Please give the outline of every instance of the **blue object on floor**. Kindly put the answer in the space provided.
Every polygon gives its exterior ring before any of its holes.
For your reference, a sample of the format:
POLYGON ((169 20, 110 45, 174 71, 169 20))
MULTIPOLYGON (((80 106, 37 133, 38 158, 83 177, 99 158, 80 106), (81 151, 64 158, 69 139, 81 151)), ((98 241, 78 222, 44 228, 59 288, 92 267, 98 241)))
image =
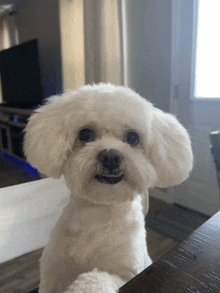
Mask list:
POLYGON ((13 156, 10 155, 2 151, 0 151, 0 155, 3 157, 4 157, 9 160, 17 164, 18 165, 22 166, 30 175, 39 175, 39 174, 38 170, 34 168, 29 164, 28 163, 18 159, 13 156))

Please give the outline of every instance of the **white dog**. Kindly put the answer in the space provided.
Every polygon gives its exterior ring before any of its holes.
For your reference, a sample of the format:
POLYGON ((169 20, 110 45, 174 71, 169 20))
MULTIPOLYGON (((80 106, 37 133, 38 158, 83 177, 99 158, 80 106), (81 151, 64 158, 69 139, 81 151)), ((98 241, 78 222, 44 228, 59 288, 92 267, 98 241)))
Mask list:
POLYGON ((117 292, 120 287, 149 265, 151 261, 147 253, 145 225, 142 204, 142 197, 148 198, 148 187, 166 187, 178 184, 187 178, 192 168, 193 159, 190 140, 186 130, 173 116, 155 108, 152 104, 130 89, 120 86, 114 86, 110 84, 100 84, 91 86, 84 86, 78 91, 50 98, 47 104, 35 111, 28 124, 26 130, 24 148, 28 161, 42 173, 58 179, 63 174, 67 185, 71 191, 70 199, 55 227, 51 233, 50 239, 43 253, 40 263, 41 274, 40 293, 110 293, 117 292))

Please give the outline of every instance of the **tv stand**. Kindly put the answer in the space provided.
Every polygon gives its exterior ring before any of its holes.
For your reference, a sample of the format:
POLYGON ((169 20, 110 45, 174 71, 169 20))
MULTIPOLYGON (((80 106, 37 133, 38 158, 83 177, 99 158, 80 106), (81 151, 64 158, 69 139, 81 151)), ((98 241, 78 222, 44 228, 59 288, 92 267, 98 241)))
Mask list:
POLYGON ((5 105, 0 104, 0 149, 6 153, 14 156, 25 161, 25 158, 23 152, 23 141, 24 133, 23 131, 27 124, 29 118, 33 110, 9 107, 5 105))

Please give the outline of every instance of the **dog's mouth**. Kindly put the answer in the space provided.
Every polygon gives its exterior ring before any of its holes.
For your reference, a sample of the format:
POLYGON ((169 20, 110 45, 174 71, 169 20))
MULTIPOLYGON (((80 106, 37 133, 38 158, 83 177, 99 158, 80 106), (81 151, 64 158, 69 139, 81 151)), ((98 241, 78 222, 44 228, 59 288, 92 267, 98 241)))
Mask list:
POLYGON ((102 183, 112 184, 116 184, 120 182, 122 180, 124 173, 122 172, 116 175, 111 175, 105 176, 97 174, 95 177, 96 180, 102 183))

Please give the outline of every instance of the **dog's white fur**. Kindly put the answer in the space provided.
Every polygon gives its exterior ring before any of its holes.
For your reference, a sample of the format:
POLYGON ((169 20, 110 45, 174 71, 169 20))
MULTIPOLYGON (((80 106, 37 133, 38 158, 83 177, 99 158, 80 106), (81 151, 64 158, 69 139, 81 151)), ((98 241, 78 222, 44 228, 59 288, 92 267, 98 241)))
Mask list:
POLYGON ((142 209, 142 197, 148 198, 148 187, 166 187, 178 184, 187 178, 192 168, 193 157, 188 133, 175 117, 156 108, 149 102, 130 89, 120 86, 114 86, 110 84, 100 84, 91 86, 85 86, 74 92, 50 98, 47 104, 35 111, 26 128, 24 148, 28 161, 42 173, 58 179, 63 174, 71 193, 70 200, 57 223, 51 234, 49 242, 44 251, 40 262, 41 268, 41 274, 40 293, 74 293, 87 292, 104 293, 117 292, 118 288, 137 274, 152 262, 147 254, 144 215, 142 209), (113 149, 120 153, 123 159, 121 170, 124 175, 123 180, 116 184, 99 183, 95 178, 102 168, 97 158, 100 151, 113 149), (95 137, 93 141, 85 143, 79 140, 79 131, 85 128, 94 129, 95 137), (127 143, 126 135, 129 130, 139 134, 140 140, 138 146, 132 146, 127 143))

